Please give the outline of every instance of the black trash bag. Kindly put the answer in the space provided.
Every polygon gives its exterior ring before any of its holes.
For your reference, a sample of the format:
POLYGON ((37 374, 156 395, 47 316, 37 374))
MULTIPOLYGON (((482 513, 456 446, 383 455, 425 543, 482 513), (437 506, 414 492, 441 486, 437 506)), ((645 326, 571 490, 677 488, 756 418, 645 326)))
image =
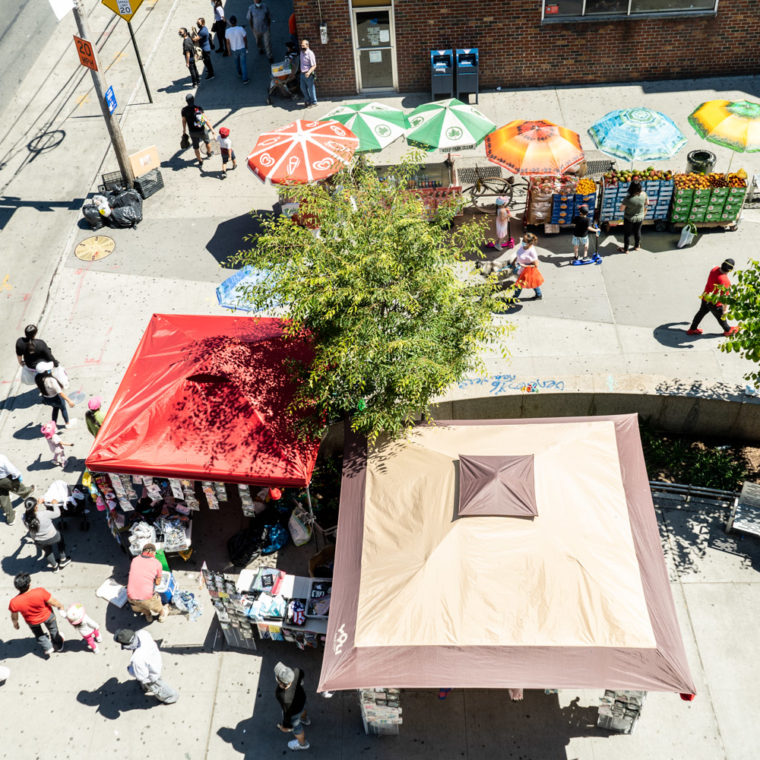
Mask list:
POLYGON ((101 229, 105 223, 104 218, 100 213, 96 205, 91 203, 88 203, 83 206, 83 215, 93 230, 101 229))
POLYGON ((118 208, 138 204, 141 209, 142 202, 142 198, 136 190, 133 189, 129 190, 125 190, 109 193, 106 195, 109 205, 113 208, 118 208))
POLYGON ((227 545, 230 561, 235 567, 244 568, 251 562, 260 555, 262 539, 261 533, 249 528, 235 534, 228 540, 227 545))
POLYGON ((135 228, 142 218, 137 212, 133 206, 124 206, 126 207, 114 208, 112 211, 110 218, 111 222, 115 227, 126 228, 135 228))

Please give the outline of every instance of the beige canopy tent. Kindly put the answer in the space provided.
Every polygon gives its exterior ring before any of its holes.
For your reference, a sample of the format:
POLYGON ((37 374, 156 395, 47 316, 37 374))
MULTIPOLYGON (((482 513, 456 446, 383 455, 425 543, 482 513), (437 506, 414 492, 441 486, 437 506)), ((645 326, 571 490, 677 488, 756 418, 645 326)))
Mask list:
POLYGON ((403 441, 372 447, 350 434, 346 445, 331 608, 319 690, 377 687, 580 688, 636 689, 694 693, 669 586, 635 415, 604 417, 440 422, 417 428, 403 441))

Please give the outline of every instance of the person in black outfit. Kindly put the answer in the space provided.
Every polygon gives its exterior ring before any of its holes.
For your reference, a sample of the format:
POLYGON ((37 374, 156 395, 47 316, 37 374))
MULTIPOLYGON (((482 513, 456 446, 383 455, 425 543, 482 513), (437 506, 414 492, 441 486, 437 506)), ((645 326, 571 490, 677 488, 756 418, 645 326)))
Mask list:
POLYGON ((200 79, 195 60, 195 47, 187 29, 185 28, 179 28, 179 35, 182 39, 182 51, 185 62, 190 74, 193 88, 199 85, 200 79))
POLYGON ((307 750, 310 746, 306 739, 303 726, 310 725, 310 721, 305 710, 306 696, 303 686, 304 672, 298 668, 290 668, 278 661, 274 669, 277 686, 275 693, 276 698, 280 705, 283 713, 282 722, 278 724, 278 728, 285 733, 293 733, 296 738, 287 743, 290 750, 307 750))
POLYGON ((17 340, 16 345, 16 354, 19 365, 34 369, 39 362, 51 362, 57 367, 59 363, 52 354, 51 350, 43 340, 36 338, 38 329, 36 325, 28 325, 25 329, 25 335, 17 340))
MULTIPOLYGON (((587 254, 590 248, 589 241, 589 229, 596 233, 599 229, 592 225, 591 220, 588 215, 589 209, 587 205, 583 204, 578 209, 579 213, 573 219, 574 228, 572 242, 574 250, 574 259, 573 264, 580 264, 587 260, 587 254)), ((600 259, 598 252, 592 257, 595 261, 600 259)))
POLYGON ((205 115, 204 109, 195 103, 193 95, 186 94, 186 105, 181 111, 183 134, 189 133, 190 140, 200 167, 202 168, 203 162, 200 151, 200 143, 202 140, 205 144, 207 158, 211 155, 210 137, 215 135, 213 126, 205 115))

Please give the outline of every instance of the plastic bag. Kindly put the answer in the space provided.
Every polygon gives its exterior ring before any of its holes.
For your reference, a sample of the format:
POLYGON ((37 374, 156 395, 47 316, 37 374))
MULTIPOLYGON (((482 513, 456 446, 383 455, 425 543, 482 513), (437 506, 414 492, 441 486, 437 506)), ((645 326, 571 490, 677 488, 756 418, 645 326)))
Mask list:
POLYGON ((37 373, 34 369, 30 368, 23 364, 21 372, 21 383, 25 385, 35 385, 35 377, 37 373))
POLYGON ((43 497, 43 501, 45 504, 50 506, 57 505, 63 508, 69 500, 69 492, 67 483, 62 480, 55 480, 48 488, 43 497))
POLYGON ((111 218, 112 222, 115 226, 124 228, 131 227, 136 227, 138 223, 142 220, 142 215, 132 206, 124 206, 126 207, 115 208, 111 213, 111 218))
POLYGON ((53 368, 51 372, 52 376, 56 379, 62 388, 64 389, 68 387, 70 383, 68 376, 65 369, 62 365, 53 368))
POLYGON ((684 226, 682 230, 681 235, 677 244, 678 249, 691 245, 697 237, 697 227, 693 224, 689 223, 684 226))
POLYGON ((111 208, 106 197, 102 195, 96 195, 92 197, 92 202, 96 207, 101 215, 108 218, 111 214, 111 208))
POLYGON ((92 229, 96 230, 102 228, 104 225, 103 217, 95 204, 91 203, 88 203, 83 206, 82 210, 84 218, 86 219, 92 229))
POLYGON ((309 524, 308 513, 300 507, 296 507, 293 511, 288 522, 288 527, 293 543, 299 547, 306 544, 311 540, 312 534, 311 524, 309 524))

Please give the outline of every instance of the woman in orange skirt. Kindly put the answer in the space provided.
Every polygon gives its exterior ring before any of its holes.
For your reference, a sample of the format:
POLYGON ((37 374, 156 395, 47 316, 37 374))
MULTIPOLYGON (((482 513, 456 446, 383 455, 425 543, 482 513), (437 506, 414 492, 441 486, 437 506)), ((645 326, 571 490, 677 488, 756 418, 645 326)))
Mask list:
POLYGON ((520 273, 515 285, 514 297, 518 298, 523 288, 529 288, 534 290, 536 300, 541 300, 543 296, 540 286, 545 282, 537 266, 538 256, 535 247, 538 238, 533 233, 526 233, 522 239, 521 243, 516 252, 516 263, 520 268, 520 273))

